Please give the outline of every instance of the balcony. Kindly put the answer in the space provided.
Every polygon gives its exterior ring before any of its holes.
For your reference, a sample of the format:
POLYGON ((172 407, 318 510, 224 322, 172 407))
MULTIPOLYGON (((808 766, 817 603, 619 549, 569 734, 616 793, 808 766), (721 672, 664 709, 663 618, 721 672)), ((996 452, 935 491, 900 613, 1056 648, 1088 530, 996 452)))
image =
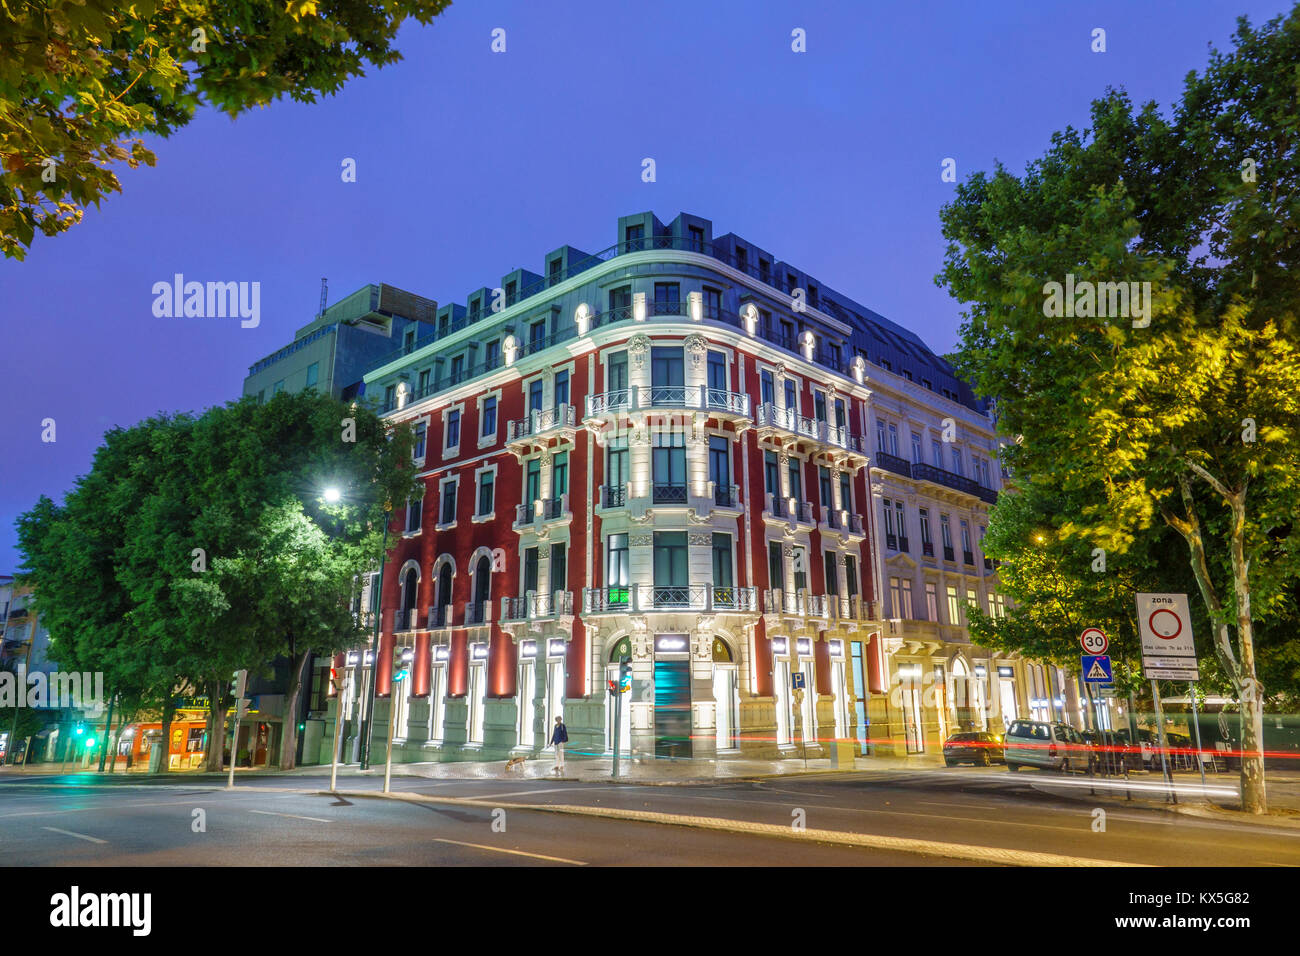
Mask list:
POLYGON ((668 386, 632 387, 587 396, 585 421, 592 424, 609 423, 618 415, 638 411, 665 410, 703 411, 714 417, 737 422, 748 422, 750 418, 750 403, 748 395, 704 386, 668 386))
POLYGON ((823 522, 819 526, 819 531, 823 534, 850 538, 855 537, 865 537, 865 529, 861 515, 851 515, 844 509, 822 508, 823 522))
POLYGON ((873 466, 909 478, 913 477, 912 470, 913 466, 906 459, 880 451, 877 451, 872 460, 873 466))
POLYGON ((837 452, 866 460, 866 446, 861 436, 851 434, 847 426, 833 425, 828 422, 801 415, 791 408, 781 408, 772 403, 763 403, 758 407, 755 420, 759 439, 770 438, 784 446, 789 444, 791 435, 796 439, 796 443, 807 443, 809 451, 837 452))
POLYGON ((627 488, 625 484, 616 486, 606 485, 600 487, 600 506, 605 509, 626 507, 627 501, 627 488))
POLYGON ((744 613, 757 611, 757 593, 754 587, 719 587, 706 584, 684 585, 637 585, 584 589, 584 614, 667 612, 686 611, 695 612, 744 613))
POLYGON ((740 488, 736 485, 721 485, 711 482, 713 486, 713 505, 718 508, 740 510, 742 506, 740 499, 740 488))
POLYGON ((797 500, 793 498, 783 498, 767 493, 767 508, 763 515, 764 520, 770 523, 786 524, 796 528, 804 526, 801 530, 812 530, 816 523, 811 502, 797 500))
POLYGON ((955 556, 954 549, 950 546, 943 546, 943 557, 945 561, 955 562, 955 556))
POLYGON ((501 622, 544 621, 566 616, 571 616, 573 612, 573 595, 571 591, 557 591, 551 594, 530 593, 522 597, 502 597, 501 622))
POLYGON ((976 565, 973 552, 967 550, 963 552, 963 564, 973 567, 976 565))
POLYGON ((535 446, 545 444, 545 440, 552 437, 572 439, 575 431, 576 410, 571 404, 563 403, 548 409, 535 410, 528 416, 522 419, 513 420, 507 423, 507 449, 516 454, 523 454, 535 446))
POLYGON ((924 540, 922 542, 922 556, 934 558, 934 547, 932 541, 924 540))
POLYGON ((848 623, 869 621, 874 619, 875 607, 873 602, 865 600, 860 596, 856 595, 827 595, 826 600, 829 617, 834 620, 848 623))
POLYGON ((910 553, 909 538, 901 534, 898 539, 898 550, 901 552, 910 553))
POLYGON ((491 614, 492 606, 490 600, 481 602, 473 602, 465 604, 465 627, 489 626, 491 622, 491 614))
POLYGON ((991 504, 996 502, 997 492, 982 486, 975 480, 934 466, 914 462, 911 466, 911 476, 916 480, 934 483, 971 495, 991 504))
POLYGON ((688 490, 686 485, 656 483, 652 487, 652 502, 657 505, 664 504, 688 504, 688 490))
POLYGON ((393 625, 393 633, 412 631, 417 630, 419 617, 418 609, 399 609, 394 612, 393 625))
POLYGON ((428 609, 428 630, 448 628, 453 627, 453 605, 431 605, 428 609))
POLYGON ((516 515, 513 529, 521 533, 534 531, 542 524, 554 521, 571 522, 572 516, 569 505, 569 499, 567 491, 558 498, 535 499, 531 508, 524 504, 516 505, 516 515))

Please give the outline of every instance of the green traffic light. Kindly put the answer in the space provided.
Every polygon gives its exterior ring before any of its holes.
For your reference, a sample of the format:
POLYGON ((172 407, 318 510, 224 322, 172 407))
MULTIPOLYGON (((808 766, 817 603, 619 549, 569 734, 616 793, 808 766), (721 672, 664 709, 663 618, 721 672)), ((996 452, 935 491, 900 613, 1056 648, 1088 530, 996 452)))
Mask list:
POLYGON ((85 741, 85 748, 89 749, 94 747, 96 742, 92 736, 85 741))

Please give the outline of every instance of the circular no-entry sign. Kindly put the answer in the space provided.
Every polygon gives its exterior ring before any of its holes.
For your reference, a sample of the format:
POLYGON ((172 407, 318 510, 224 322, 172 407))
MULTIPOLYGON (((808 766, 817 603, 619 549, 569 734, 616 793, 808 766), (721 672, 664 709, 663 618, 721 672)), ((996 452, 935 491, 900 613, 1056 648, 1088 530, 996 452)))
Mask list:
POLYGON ((1151 631, 1155 636, 1165 640, 1172 640, 1180 634, 1182 629, 1182 622, 1180 616, 1172 610, 1165 608, 1159 608, 1151 613, 1148 623, 1151 631))
POLYGON ((1088 627, 1080 634, 1080 643, 1086 653, 1092 655, 1100 655, 1105 653, 1108 646, 1108 639, 1101 629, 1094 627, 1088 627))

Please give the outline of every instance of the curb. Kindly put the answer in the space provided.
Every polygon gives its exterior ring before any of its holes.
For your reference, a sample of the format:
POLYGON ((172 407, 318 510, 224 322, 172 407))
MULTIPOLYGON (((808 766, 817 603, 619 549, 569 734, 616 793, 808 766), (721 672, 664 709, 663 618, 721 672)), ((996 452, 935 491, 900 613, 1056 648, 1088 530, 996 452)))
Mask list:
POLYGON ((321 791, 318 795, 363 798, 392 799, 414 803, 435 803, 491 809, 510 809, 545 812, 702 829, 911 853, 948 859, 962 859, 989 865, 1075 867, 1146 867, 1151 865, 1075 857, 1043 852, 947 843, 936 841, 815 829, 797 830, 787 826, 730 820, 719 818, 611 808, 562 805, 523 804, 412 794, 341 791, 321 791))

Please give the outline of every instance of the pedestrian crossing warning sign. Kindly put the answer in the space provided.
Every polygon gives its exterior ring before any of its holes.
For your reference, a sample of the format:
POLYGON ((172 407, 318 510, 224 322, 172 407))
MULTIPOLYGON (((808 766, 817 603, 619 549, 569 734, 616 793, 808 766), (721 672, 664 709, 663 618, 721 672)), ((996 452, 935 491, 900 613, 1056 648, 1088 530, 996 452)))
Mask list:
POLYGON ((1096 683, 1111 683, 1112 679, 1111 661, 1108 655, 1081 655, 1081 669, 1085 681, 1096 683))

